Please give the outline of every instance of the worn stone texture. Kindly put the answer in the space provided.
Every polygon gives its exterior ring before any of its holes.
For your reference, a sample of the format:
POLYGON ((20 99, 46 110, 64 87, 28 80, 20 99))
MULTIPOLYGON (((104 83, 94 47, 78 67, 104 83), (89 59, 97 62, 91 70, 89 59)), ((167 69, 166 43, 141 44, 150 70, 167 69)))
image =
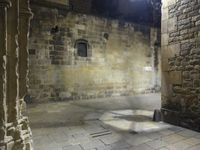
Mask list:
MULTIPOLYGON (((155 70, 153 65, 154 57, 151 47, 151 40, 155 40, 153 44, 156 42, 155 38, 149 38, 152 29, 150 27, 138 25, 126 22, 121 22, 117 20, 111 20, 83 14, 62 12, 56 9, 41 7, 35 5, 31 7, 35 15, 35 16, 31 23, 31 29, 29 47, 30 58, 29 93, 32 100, 42 102, 51 100, 52 101, 63 100, 84 99, 132 95, 136 93, 151 92, 155 85, 153 79, 155 70), (83 39, 88 41, 88 57, 82 57, 78 56, 76 48, 74 47, 76 40, 83 39), (56 25, 58 30, 55 34, 50 31, 56 28, 56 25)), ((160 61, 156 60, 156 64, 158 69, 160 70, 160 61)), ((160 55, 159 47, 155 55, 160 55)), ((156 80, 160 81, 160 76, 158 75, 156 80)), ((158 30, 153 29, 159 34, 158 30)), ((157 59, 161 58, 156 56, 157 59)))
MULTIPOLYGON (((19 96, 20 91, 24 91, 27 87, 26 83, 27 79, 23 77, 26 77, 27 75, 28 68, 26 67, 28 58, 27 54, 23 55, 27 50, 27 45, 29 26, 30 19, 32 14, 29 8, 29 0, 2 0, 0 3, 0 34, 1 32, 0 41, 0 50, 1 48, 0 57, 0 71, 1 75, 0 82, 1 86, 0 97, 0 150, 31 150, 32 146, 31 133, 27 117, 23 116, 21 112, 22 112, 21 101, 24 101, 24 97, 19 96), (19 79, 22 77, 23 79, 23 81, 19 79)), ((24 96, 27 92, 22 92, 24 96)))
POLYGON ((69 3, 69 1, 67 0, 45 0, 48 2, 53 2, 65 5, 68 5, 69 3))
POLYGON ((200 8, 200 1, 196 0, 172 0, 168 2, 164 1, 163 2, 165 6, 161 8, 163 13, 162 20, 162 60, 162 79, 162 97, 162 107, 170 112, 166 121, 170 122, 170 118, 174 118, 173 117, 175 113, 179 115, 179 119, 178 124, 192 129, 199 130, 200 107, 199 90, 199 80, 200 78, 199 73, 200 61, 199 63, 200 51, 200 45, 199 38, 200 24, 199 26, 200 14, 199 12, 200 8))

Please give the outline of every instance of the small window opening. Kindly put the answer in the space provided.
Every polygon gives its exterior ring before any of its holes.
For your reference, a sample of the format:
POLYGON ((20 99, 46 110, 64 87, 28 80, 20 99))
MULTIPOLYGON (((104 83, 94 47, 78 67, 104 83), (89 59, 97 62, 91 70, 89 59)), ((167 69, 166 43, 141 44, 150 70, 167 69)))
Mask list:
POLYGON ((75 48, 76 46, 77 51, 77 55, 81 57, 88 57, 88 42, 85 40, 77 40, 76 43, 75 48))

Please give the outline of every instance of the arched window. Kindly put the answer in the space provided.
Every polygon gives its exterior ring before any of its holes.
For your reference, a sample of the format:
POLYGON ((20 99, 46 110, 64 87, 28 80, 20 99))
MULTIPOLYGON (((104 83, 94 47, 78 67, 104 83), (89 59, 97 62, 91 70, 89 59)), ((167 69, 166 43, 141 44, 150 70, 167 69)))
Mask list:
POLYGON ((78 40, 77 40, 75 44, 75 48, 77 51, 77 56, 82 57, 88 57, 88 50, 89 46, 88 45, 88 41, 86 40, 80 39, 78 40))

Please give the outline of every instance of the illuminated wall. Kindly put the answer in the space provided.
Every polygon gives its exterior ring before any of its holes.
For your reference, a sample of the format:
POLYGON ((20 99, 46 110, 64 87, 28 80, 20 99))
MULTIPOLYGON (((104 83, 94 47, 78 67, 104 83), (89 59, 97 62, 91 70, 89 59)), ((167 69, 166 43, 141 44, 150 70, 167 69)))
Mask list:
POLYGON ((59 12, 58 10, 35 6, 32 9, 35 14, 35 16, 31 23, 31 31, 29 51, 30 56, 29 93, 31 97, 34 101, 65 100, 100 98, 105 97, 133 95, 137 93, 154 92, 157 88, 155 89, 153 60, 154 62, 154 56, 152 52, 151 37, 152 28, 124 22, 80 14, 59 12), (88 50, 87 57, 82 57, 78 55, 76 44, 76 40, 83 40, 88 42, 88 50))

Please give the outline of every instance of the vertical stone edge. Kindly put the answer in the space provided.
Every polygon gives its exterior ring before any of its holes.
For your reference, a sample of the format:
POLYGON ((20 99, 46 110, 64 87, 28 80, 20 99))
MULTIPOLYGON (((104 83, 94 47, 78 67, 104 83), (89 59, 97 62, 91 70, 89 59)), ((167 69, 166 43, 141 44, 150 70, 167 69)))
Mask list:
POLYGON ((29 150, 33 149, 32 142, 32 133, 30 129, 28 117, 24 116, 23 112, 25 112, 26 106, 24 99, 25 96, 27 92, 28 86, 28 41, 29 35, 30 21, 33 15, 30 9, 29 2, 29 0, 19 0, 19 29, 18 27, 19 32, 18 37, 19 35, 18 41, 19 45, 19 49, 18 58, 19 59, 18 63, 19 89, 19 97, 18 102, 19 100, 18 108, 19 112, 18 117, 19 117, 17 129, 18 129, 18 138, 15 140, 19 141, 19 138, 21 142, 16 143, 14 147, 14 149, 18 150, 21 146, 24 149, 29 150))
POLYGON ((7 9, 11 6, 11 2, 8 0, 4 0, 0 1, 0 23, 1 21, 0 28, 0 67, 0 106, 0 144, 0 148, 1 150, 5 150, 7 146, 7 143, 11 141, 11 140, 13 138, 5 136, 7 135, 6 125, 7 123, 7 116, 6 97, 6 81, 7 83, 6 76, 6 72, 7 58, 6 60, 7 52, 7 9))
POLYGON ((0 3, 0 30, 2 34, 0 36, 0 71, 1 75, 0 80, 0 118, 0 150, 32 150, 32 136, 29 124, 28 118, 23 116, 21 112, 22 111, 21 107, 20 98, 24 98, 21 93, 25 94, 27 90, 27 86, 28 58, 27 46, 30 21, 32 14, 29 8, 29 0, 2 0, 0 3), (20 80, 20 76, 23 77, 24 81, 20 80), (22 62, 22 68, 20 71, 20 64, 22 62), (26 54, 21 54, 24 52, 26 54))
POLYGON ((25 105, 24 98, 27 92, 28 86, 28 48, 29 29, 30 25, 30 21, 33 15, 29 7, 29 0, 20 0, 20 4, 19 21, 19 90, 20 108, 20 116, 22 116, 22 114, 21 114, 24 110, 25 109, 25 105))

